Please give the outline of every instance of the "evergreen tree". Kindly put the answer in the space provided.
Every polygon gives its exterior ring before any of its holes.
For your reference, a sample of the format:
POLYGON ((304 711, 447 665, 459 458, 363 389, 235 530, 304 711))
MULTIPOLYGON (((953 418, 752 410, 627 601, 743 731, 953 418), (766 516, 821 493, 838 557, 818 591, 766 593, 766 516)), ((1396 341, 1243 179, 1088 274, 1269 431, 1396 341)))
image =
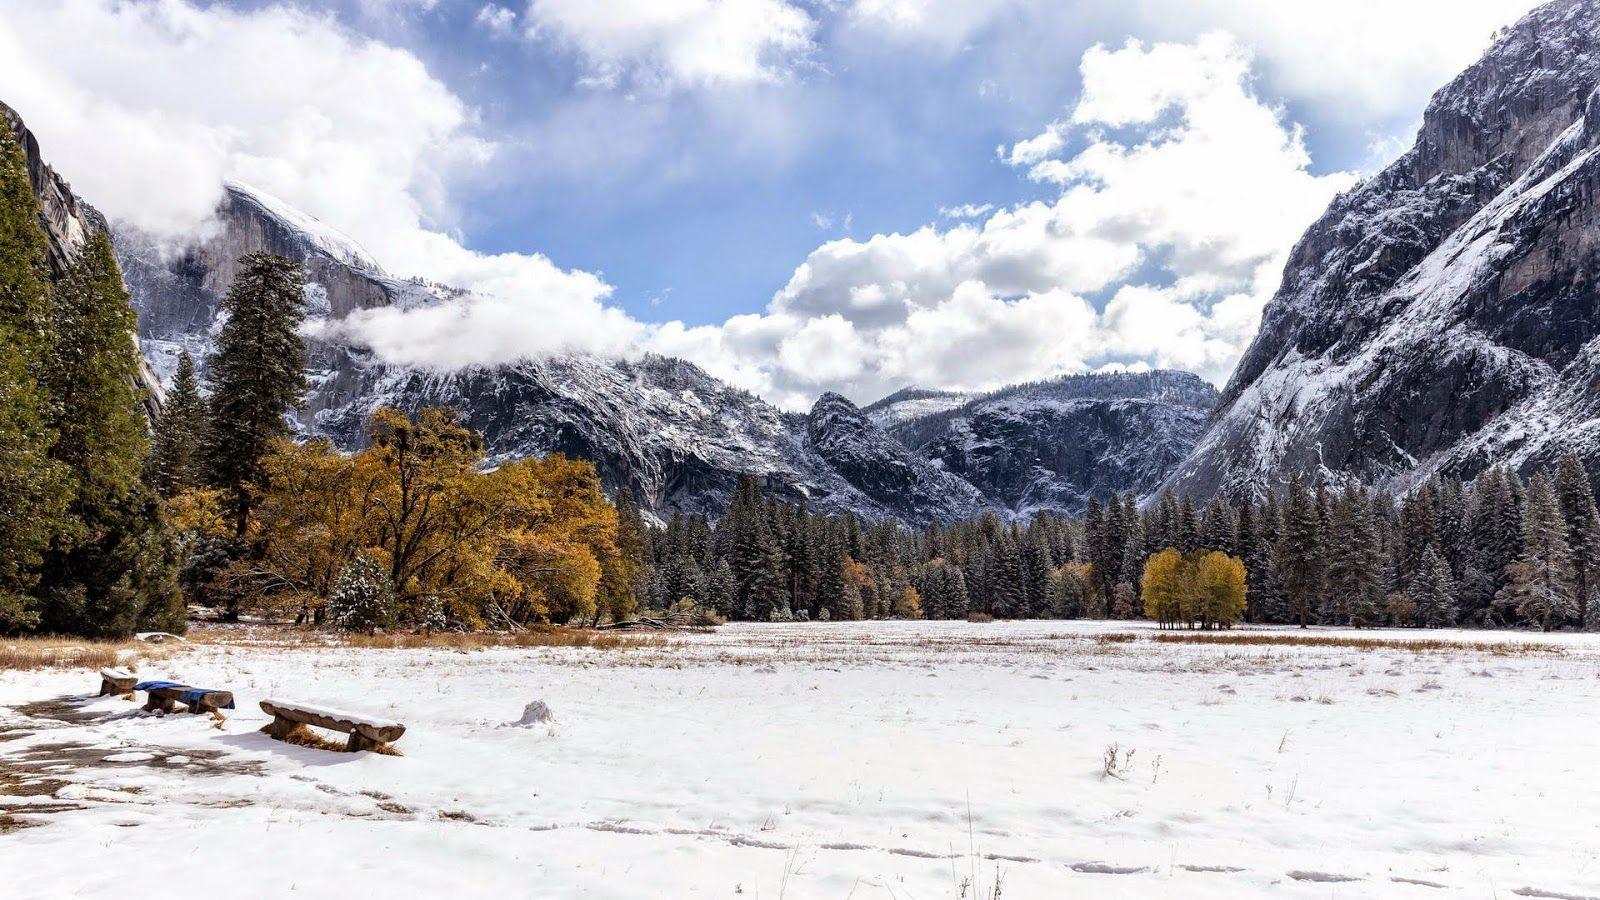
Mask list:
POLYGON ((736 602, 735 597, 737 586, 736 578, 726 559, 719 560, 705 577, 704 585, 699 601, 714 610, 724 619, 729 618, 736 602))
POLYGON ((1449 627, 1455 624, 1457 613, 1454 582, 1451 576, 1448 564, 1435 548, 1429 546, 1422 554, 1417 570, 1413 575, 1405 593, 1414 622, 1422 627, 1449 627))
POLYGON ((1183 496, 1180 503, 1173 538, 1175 547, 1184 555, 1194 552, 1199 547, 1199 523, 1193 503, 1189 496, 1183 496))
POLYGON ((36 584, 41 555, 60 528, 68 499, 68 484, 65 469, 48 455, 54 439, 47 426, 48 399, 34 377, 49 345, 46 325, 49 308, 47 245, 20 144, 10 128, 0 126, 0 633, 20 630, 37 624, 37 612, 29 595, 36 584))
POLYGON ((1012 535, 1004 533, 994 546, 991 555, 990 573, 993 596, 992 614, 1001 618, 1019 618, 1027 615, 1026 600, 1022 584, 1022 564, 1019 550, 1012 535))
POLYGON ((209 369, 211 388, 208 456, 212 482, 229 496, 235 535, 243 537, 249 524, 253 489, 260 489, 264 480, 262 461, 274 439, 288 435, 287 413, 301 406, 306 383, 303 372, 305 346, 297 331, 304 317, 304 275, 298 266, 282 256, 256 252, 240 258, 238 272, 220 306, 226 316, 209 369))
POLYGON ((1324 576, 1324 534, 1317 504, 1303 480, 1296 476, 1292 482, 1286 504, 1278 550, 1278 558, 1291 617, 1303 628, 1307 626, 1313 613, 1319 608, 1324 576))
POLYGON ((155 426, 148 468, 148 481, 161 496, 170 498, 184 490, 200 485, 203 480, 200 452, 205 443, 205 407, 199 392, 193 360, 186 351, 181 354, 172 385, 155 426))
POLYGON ((52 399, 54 442, 50 453, 69 473, 68 527, 58 534, 43 562, 39 587, 41 626, 49 630, 112 637, 126 635, 155 619, 170 623, 182 611, 176 593, 176 554, 165 526, 159 501, 143 482, 148 450, 141 400, 134 387, 140 363, 132 337, 135 321, 109 239, 103 232, 91 235, 52 293, 52 318, 57 333, 40 380, 52 399))
POLYGON ((1555 493, 1545 475, 1541 473, 1530 482, 1524 503, 1521 536, 1522 549, 1517 561, 1508 568, 1507 584, 1496 597, 1501 606, 1513 610, 1526 620, 1538 623, 1547 632, 1576 615, 1577 607, 1572 555, 1566 540, 1566 529, 1555 493))
POLYGON ((1367 500, 1363 492, 1351 490, 1336 502, 1334 508, 1327 585, 1323 607, 1322 621, 1326 624, 1352 625, 1362 627, 1378 624, 1384 593, 1384 568, 1367 500))
POLYGON ((1577 456, 1569 452, 1562 456, 1557 467, 1558 496, 1566 528, 1566 537, 1572 555, 1577 605, 1576 621, 1582 629, 1590 630, 1600 627, 1600 610, 1595 609, 1594 596, 1600 573, 1600 519, 1588 474, 1577 456))
POLYGON ((363 552, 343 568, 327 597, 327 618, 334 626, 343 630, 372 634, 395 623, 398 610, 394 587, 388 569, 363 552))

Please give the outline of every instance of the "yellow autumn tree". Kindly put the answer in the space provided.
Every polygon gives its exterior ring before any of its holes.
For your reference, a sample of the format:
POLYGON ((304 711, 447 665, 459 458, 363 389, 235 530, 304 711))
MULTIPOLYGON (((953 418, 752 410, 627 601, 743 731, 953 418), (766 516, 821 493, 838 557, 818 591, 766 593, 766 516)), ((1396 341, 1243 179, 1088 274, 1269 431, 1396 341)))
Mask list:
POLYGON ((1169 547, 1151 556, 1146 562, 1141 579, 1141 592, 1147 617, 1155 620, 1163 627, 1174 627, 1190 618, 1193 605, 1193 580, 1191 568, 1178 550, 1169 547))
POLYGON ((907 583, 900 590, 896 596, 892 605, 891 613, 895 618, 914 619, 921 619, 923 614, 920 596, 915 588, 907 583))
MULTIPOLYGON (((431 629, 449 621, 460 628, 537 621, 567 622, 633 615, 631 578, 618 547, 618 518, 590 464, 558 455, 487 468, 480 437, 462 424, 452 410, 424 409, 413 417, 385 407, 369 419, 370 448, 344 455, 326 442, 277 442, 265 462, 264 485, 253 498, 250 531, 240 539, 247 549, 212 577, 207 589, 231 605, 271 612, 294 612, 298 620, 320 622, 322 602, 345 569, 360 558, 382 570, 393 586, 400 625, 431 629), (614 573, 615 583, 603 588, 607 572, 614 573)), ((196 535, 232 540, 224 507, 210 492, 192 491, 173 500, 178 521, 196 535)))
POLYGON ((1203 553, 1196 561, 1194 567, 1195 594, 1198 600, 1196 613, 1204 628, 1231 627, 1242 617, 1246 607, 1246 570, 1241 560, 1218 551, 1203 553))

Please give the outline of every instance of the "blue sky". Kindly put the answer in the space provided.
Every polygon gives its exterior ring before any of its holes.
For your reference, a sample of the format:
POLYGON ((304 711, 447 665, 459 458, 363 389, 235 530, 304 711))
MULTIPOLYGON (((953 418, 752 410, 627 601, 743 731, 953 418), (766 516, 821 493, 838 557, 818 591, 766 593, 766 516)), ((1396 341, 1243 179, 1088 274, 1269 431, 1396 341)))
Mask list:
POLYGON ((0 0, 0 83, 76 187, 116 217, 181 242, 202 234, 222 181, 235 178, 282 198, 363 242, 387 268, 471 287, 478 297, 459 308, 373 315, 340 327, 395 362, 436 367, 499 363, 545 352, 674 353, 791 408, 830 388, 865 402, 905 384, 968 389, 1106 366, 1184 367, 1222 383, 1251 335, 1289 245, 1334 194, 1405 150, 1430 93, 1486 48, 1494 31, 1531 7, 1531 0, 1305 0, 548 0, 342 0, 332 3, 171 0, 0 0), (48 34, 80 33, 97 53, 54 46, 48 34), (944 211, 965 204, 982 212, 957 218, 944 211))

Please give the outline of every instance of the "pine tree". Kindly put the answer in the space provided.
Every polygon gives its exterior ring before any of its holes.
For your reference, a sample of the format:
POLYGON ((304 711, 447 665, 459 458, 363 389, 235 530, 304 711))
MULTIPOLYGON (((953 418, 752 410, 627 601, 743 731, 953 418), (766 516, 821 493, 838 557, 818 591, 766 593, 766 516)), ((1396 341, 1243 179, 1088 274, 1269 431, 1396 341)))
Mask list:
POLYGON ((1572 554, 1577 604, 1576 618, 1580 628, 1588 630, 1600 627, 1600 613, 1593 601, 1600 569, 1600 519, 1588 474, 1577 456, 1569 452, 1563 455, 1558 464, 1558 496, 1566 526, 1566 538, 1572 554))
POLYGON ((380 629, 389 627, 396 621, 397 605, 394 588, 388 569, 363 552, 344 567, 334 584, 327 599, 327 618, 334 626, 343 630, 374 634, 380 629))
POLYGON ((1036 524, 1027 531, 1022 548, 1022 585, 1025 602, 1024 617, 1042 617, 1050 610, 1055 569, 1044 529, 1036 524))
POLYGON ((1411 578, 1405 594, 1415 623, 1424 627, 1448 627, 1455 625, 1457 614, 1454 582, 1451 576, 1448 563, 1433 547, 1428 547, 1422 554, 1416 571, 1411 578))
POLYGON ((228 493, 236 536, 245 535, 251 514, 252 490, 260 488, 264 479, 262 462, 273 439, 288 435, 287 413, 301 406, 306 383, 303 371, 305 346, 297 331, 304 317, 304 277, 299 267, 284 257, 256 252, 241 258, 238 272, 220 306, 226 317, 208 373, 211 385, 208 457, 212 483, 228 493))
POLYGON ((1026 600, 1022 583, 1022 564, 1019 550, 1012 535, 1004 534, 992 549, 989 573, 992 579, 992 613, 999 618, 1020 618, 1027 615, 1026 600))
POLYGON ((1199 541, 1200 549, 1217 551, 1232 555, 1237 551, 1235 544, 1237 527, 1236 516, 1231 505, 1221 498, 1215 498, 1207 506, 1201 522, 1199 541))
POLYGON ((52 399, 54 442, 50 454, 70 473, 69 527, 59 534, 43 560, 39 588, 42 628, 107 637, 124 636, 155 619, 169 623, 182 612, 176 593, 176 555, 164 523, 160 503, 142 480, 148 452, 141 400, 134 387, 140 363, 132 338, 135 323, 109 238, 103 232, 91 235, 52 293, 52 319, 57 334, 40 381, 52 399))
POLYGON ((199 392, 193 360, 186 351, 181 354, 172 385, 155 426, 148 468, 148 480, 161 496, 170 498, 184 490, 198 486, 203 480, 200 452, 205 443, 205 407, 199 392))
POLYGON ((1496 597, 1501 606, 1513 610, 1526 620, 1538 623, 1547 632, 1576 615, 1577 607, 1572 555, 1566 540, 1566 530, 1558 501, 1548 479, 1541 473, 1530 482, 1524 502, 1521 535, 1522 549, 1517 561, 1508 568, 1507 584, 1496 597))
POLYGON ((54 439, 47 426, 48 399, 35 377, 48 349, 49 278, 46 237, 41 227, 38 201, 33 193, 20 143, 10 128, 0 125, 0 634, 37 625, 37 613, 29 593, 36 586, 41 555, 61 527, 68 496, 66 470, 48 455, 54 439))
POLYGON ((1367 500, 1362 491, 1350 491, 1335 503, 1327 583, 1322 617, 1323 623, 1365 627, 1378 623, 1384 590, 1384 568, 1367 500))
POLYGON ((1199 546, 1199 525, 1195 509, 1191 497, 1185 496, 1181 500, 1173 536, 1174 546, 1184 555, 1194 552, 1199 546))
POLYGON ((1278 559, 1291 616, 1302 628, 1308 625, 1312 615, 1319 608, 1324 576, 1324 534, 1316 502, 1303 480, 1296 476, 1290 486, 1278 548, 1278 559))

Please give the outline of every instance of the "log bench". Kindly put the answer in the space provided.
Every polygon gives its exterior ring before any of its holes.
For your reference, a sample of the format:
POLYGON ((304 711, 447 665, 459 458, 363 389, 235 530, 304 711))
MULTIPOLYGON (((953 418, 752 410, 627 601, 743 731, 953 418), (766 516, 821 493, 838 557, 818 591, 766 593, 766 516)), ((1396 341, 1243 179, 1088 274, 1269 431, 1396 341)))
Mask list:
POLYGON ((101 684, 98 696, 104 696, 109 695, 130 697, 134 693, 137 677, 134 673, 122 668, 109 667, 100 669, 101 684))
POLYGON ((186 685, 170 682, 145 682, 137 684, 135 689, 147 691, 147 701, 143 709, 148 712, 175 713, 177 704, 183 703, 191 714, 207 713, 220 717, 220 709, 234 709, 234 700, 231 692, 211 689, 199 689, 186 685))
POLYGON ((397 722, 377 719, 353 713, 290 701, 269 699, 260 701, 260 708, 274 718, 263 730, 275 739, 291 741, 307 736, 307 726, 314 726, 348 734, 346 751, 374 750, 399 755, 390 745, 405 733, 406 725, 397 722))

